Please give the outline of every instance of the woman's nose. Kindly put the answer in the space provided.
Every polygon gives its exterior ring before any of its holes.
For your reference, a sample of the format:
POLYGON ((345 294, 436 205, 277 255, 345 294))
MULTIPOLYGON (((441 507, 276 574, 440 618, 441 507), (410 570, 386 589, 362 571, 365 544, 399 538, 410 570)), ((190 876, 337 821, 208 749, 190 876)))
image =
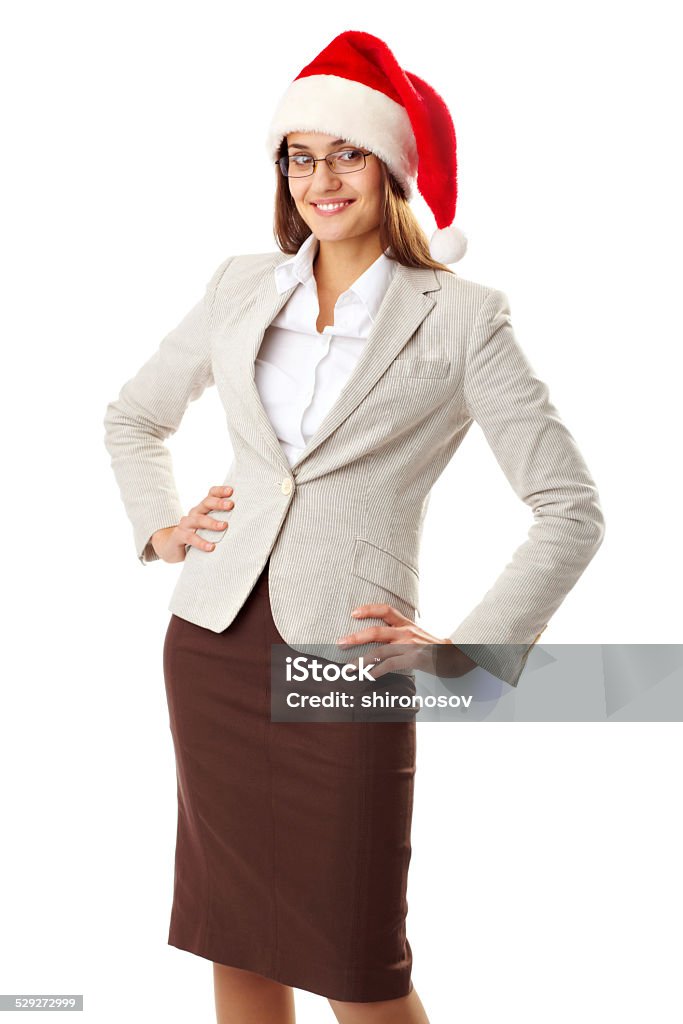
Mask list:
POLYGON ((329 165, 326 160, 320 160, 315 166, 314 173, 322 174, 324 178, 327 176, 334 180, 338 180, 338 175, 330 169, 329 165))

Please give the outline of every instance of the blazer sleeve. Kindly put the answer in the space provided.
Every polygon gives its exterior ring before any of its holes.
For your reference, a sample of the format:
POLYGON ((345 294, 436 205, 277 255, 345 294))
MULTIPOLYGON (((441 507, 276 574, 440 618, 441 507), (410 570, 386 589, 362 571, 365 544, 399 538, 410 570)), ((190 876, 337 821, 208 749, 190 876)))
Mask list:
POLYGON ((527 537, 479 603, 450 635, 450 640, 483 668, 516 687, 530 651, 560 604, 588 565, 603 540, 605 526, 597 489, 574 439, 550 401, 548 387, 538 378, 518 343, 512 326, 508 299, 503 291, 491 289, 479 310, 468 343, 464 387, 465 404, 472 419, 479 424, 499 464, 516 494, 533 510, 534 520, 527 537))
POLYGON ((210 351, 210 335, 215 297, 218 286, 233 257, 229 257, 216 270, 207 284, 204 296, 162 340, 157 350, 122 388, 117 399, 107 406, 104 422, 105 432, 104 440, 126 512, 132 524, 137 555, 143 565, 158 559, 149 539, 157 530, 177 524, 184 513, 174 480, 171 453, 163 441, 177 430, 189 403, 198 398, 213 381, 210 351))

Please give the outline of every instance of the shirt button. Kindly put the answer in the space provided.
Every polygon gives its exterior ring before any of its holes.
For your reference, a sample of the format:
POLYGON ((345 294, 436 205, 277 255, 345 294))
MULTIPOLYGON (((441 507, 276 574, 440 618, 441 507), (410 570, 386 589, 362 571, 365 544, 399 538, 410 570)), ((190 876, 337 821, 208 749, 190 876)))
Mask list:
POLYGON ((284 478, 281 484, 282 493, 286 495, 291 493, 293 487, 292 482, 290 478, 284 478))

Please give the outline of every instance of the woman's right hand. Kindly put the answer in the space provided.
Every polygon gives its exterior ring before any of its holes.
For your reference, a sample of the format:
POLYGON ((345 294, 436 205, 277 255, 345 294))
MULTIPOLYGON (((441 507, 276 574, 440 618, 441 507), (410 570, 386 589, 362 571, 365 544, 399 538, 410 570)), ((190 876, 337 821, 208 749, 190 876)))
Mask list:
POLYGON ((184 561, 186 554, 186 545, 197 547, 206 551, 214 550, 215 544, 198 537, 195 531, 200 528, 222 531, 228 529, 228 524, 207 514, 210 509, 232 509, 235 503, 230 499, 234 489, 230 485, 211 486, 207 496, 186 515, 182 517, 178 525, 157 530, 151 537, 151 544, 159 558, 170 563, 184 561))

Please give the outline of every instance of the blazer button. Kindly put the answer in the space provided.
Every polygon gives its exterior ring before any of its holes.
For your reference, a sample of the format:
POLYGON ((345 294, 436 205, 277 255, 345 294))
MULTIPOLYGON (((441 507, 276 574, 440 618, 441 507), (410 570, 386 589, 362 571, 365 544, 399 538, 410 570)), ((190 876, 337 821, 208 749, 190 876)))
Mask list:
POLYGON ((291 493, 293 487, 292 482, 290 478, 285 478, 282 482, 281 487, 282 493, 287 495, 291 493))

